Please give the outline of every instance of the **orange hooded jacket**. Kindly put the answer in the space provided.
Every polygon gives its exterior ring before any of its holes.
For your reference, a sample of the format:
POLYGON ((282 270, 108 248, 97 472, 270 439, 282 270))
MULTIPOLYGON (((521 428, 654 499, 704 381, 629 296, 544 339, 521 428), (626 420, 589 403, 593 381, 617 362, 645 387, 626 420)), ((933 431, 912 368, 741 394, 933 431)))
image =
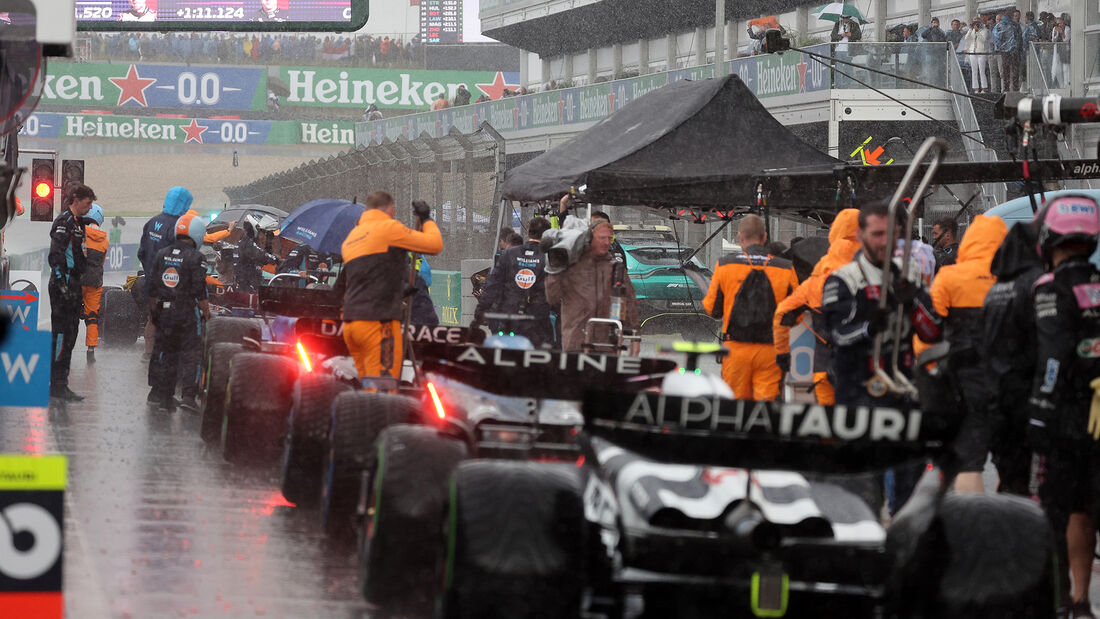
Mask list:
POLYGON ((982 332, 978 325, 986 295, 996 282, 996 278, 991 272, 991 263, 1008 232, 1008 228, 1000 217, 980 215, 975 218, 966 231, 960 244, 955 264, 942 267, 935 277, 930 292, 935 312, 945 318, 945 337, 951 344, 953 354, 971 348, 976 349, 982 332))
MULTIPOLYGON (((826 255, 818 261, 810 277, 800 284, 794 293, 779 303, 773 321, 774 344, 777 354, 785 354, 790 352, 789 331, 796 323, 805 309, 820 314, 824 284, 829 275, 835 270, 851 261, 860 247, 858 239, 858 209, 851 208, 839 211, 830 229, 829 235, 830 247, 826 255), (789 314, 791 319, 785 319, 789 314)), ((820 334, 815 333, 820 343, 825 341, 820 334)))

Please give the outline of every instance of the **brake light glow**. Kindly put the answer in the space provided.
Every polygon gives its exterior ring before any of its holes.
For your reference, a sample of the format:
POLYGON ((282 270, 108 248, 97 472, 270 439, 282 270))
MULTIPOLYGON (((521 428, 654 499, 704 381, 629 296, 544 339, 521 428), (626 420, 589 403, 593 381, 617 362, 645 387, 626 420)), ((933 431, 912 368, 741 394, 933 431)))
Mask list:
POLYGON ((297 343, 297 349, 298 353, 306 372, 312 372, 312 365, 310 361, 309 356, 302 343, 299 340, 297 343))
POLYGON ((436 389, 432 382, 427 382, 426 386, 437 414, 440 419, 445 419, 446 415, 445 410, 442 404, 436 389))

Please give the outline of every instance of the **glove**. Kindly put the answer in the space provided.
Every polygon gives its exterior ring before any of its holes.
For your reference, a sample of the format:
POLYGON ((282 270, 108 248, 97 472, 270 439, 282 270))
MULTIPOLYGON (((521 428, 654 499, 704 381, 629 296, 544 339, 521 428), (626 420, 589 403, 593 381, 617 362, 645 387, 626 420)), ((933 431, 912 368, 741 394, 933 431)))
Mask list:
POLYGON ((1090 386, 1094 391, 1090 406, 1090 411, 1087 429, 1089 434, 1096 440, 1100 440, 1100 378, 1090 381, 1090 386))
POLYGON ((891 307, 883 308, 875 307, 868 318, 867 329, 869 335, 873 336, 885 330, 888 326, 890 317, 894 311, 891 307))
POLYGON ((416 216, 421 223, 431 220, 431 207, 424 201, 418 200, 412 202, 412 207, 416 216))
POLYGON ((785 374, 789 374, 790 370, 791 358, 791 353, 782 353, 776 355, 776 362, 780 370, 785 374))

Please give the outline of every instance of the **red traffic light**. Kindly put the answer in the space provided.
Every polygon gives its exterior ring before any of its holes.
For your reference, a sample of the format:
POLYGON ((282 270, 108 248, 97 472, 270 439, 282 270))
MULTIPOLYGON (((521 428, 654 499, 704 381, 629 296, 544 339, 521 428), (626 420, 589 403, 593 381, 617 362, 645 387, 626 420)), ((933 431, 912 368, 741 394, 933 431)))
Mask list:
POLYGON ((52 184, 44 181, 39 181, 34 188, 34 194, 40 198, 48 198, 52 195, 53 189, 52 184))

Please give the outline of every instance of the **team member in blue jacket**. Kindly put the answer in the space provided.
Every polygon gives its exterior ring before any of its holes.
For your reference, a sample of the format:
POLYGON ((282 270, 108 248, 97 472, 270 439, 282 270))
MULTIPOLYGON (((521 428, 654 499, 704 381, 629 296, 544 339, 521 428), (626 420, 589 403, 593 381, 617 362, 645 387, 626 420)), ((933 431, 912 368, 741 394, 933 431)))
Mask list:
MULTIPOLYGON (((173 186, 166 194, 161 213, 150 219, 144 226, 138 252, 138 258, 146 275, 144 296, 147 300, 151 286, 149 277, 155 258, 159 251, 175 243, 175 226, 178 220, 190 207, 193 201, 193 196, 185 187, 173 186)), ((152 353, 155 330, 151 320, 147 320, 145 330, 145 352, 147 356, 152 353)))

